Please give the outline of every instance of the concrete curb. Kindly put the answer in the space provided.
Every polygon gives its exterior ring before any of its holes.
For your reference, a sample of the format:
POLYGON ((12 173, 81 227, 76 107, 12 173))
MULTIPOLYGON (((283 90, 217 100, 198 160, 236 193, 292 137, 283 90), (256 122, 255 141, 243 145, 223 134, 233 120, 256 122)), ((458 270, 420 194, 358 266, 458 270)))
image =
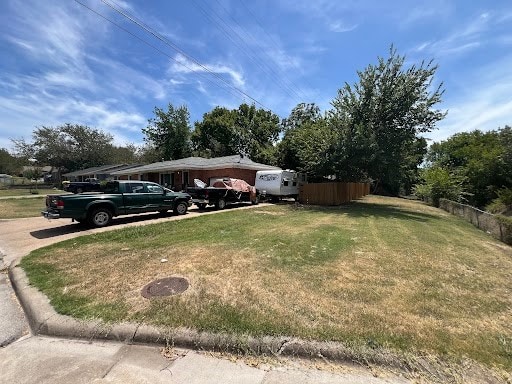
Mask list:
POLYGON ((9 276, 12 285, 25 312, 30 327, 34 335, 43 335, 77 339, 96 340, 111 340, 131 344, 152 344, 202 350, 259 355, 290 356, 308 358, 325 358, 333 361, 381 365, 390 367, 401 368, 409 365, 404 357, 383 349, 360 348, 354 349, 337 342, 324 342, 310 341, 294 338, 265 336, 260 338, 249 336, 203 332, 183 328, 173 329, 133 323, 107 324, 99 320, 80 320, 67 316, 58 314, 51 305, 49 300, 45 295, 29 284, 28 278, 20 266, 12 266, 9 270, 9 276))

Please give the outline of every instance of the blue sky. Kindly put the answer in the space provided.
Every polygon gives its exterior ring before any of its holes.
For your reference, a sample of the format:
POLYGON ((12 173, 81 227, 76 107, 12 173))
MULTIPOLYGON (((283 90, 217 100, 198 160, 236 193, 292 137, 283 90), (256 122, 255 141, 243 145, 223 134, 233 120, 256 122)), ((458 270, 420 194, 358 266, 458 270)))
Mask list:
POLYGON ((218 105, 234 109, 243 102, 255 102, 284 118, 298 102, 316 102, 324 112, 345 82, 352 83, 357 80, 357 71, 377 62, 377 56, 386 56, 392 43, 411 65, 431 58, 440 66, 435 80, 444 82, 446 91, 440 108, 448 110, 448 115, 428 137, 437 142, 457 132, 477 129, 488 130, 512 124, 512 4, 511 0, 479 1, 454 0, 419 2, 408 1, 278 0, 192 0, 188 1, 78 0, 117 25, 116 26, 77 2, 70 0, 2 0, 0 6, 0 147, 12 149, 11 138, 30 138, 35 127, 70 123, 85 124, 112 134, 117 145, 143 143, 141 129, 145 127, 156 106, 165 108, 170 101, 174 106, 187 104, 193 122, 218 105), (111 8, 117 7, 138 20, 155 34, 149 33, 111 8))

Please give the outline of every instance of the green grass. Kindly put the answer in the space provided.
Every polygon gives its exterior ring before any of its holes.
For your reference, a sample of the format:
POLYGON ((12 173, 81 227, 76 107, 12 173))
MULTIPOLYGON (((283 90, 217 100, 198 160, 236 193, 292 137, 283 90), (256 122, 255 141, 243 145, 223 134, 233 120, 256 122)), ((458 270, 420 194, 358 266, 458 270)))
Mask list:
POLYGON ((45 196, 48 194, 52 194, 65 193, 61 190, 51 189, 38 187, 38 189, 32 188, 16 188, 0 189, 0 197, 8 197, 29 196, 40 195, 45 196))
POLYGON ((0 199, 0 219, 13 219, 30 217, 41 216, 40 212, 45 209, 45 195, 41 195, 33 198, 28 198, 18 199, 14 198, 6 199, 0 199))
POLYGON ((332 208, 297 208, 290 206, 257 207, 251 210, 232 210, 214 215, 112 231, 74 239, 36 251, 21 261, 31 282, 45 293, 59 312, 82 318, 102 318, 107 321, 135 321, 172 327, 183 326, 201 330, 234 332, 243 335, 286 335, 310 339, 339 341, 356 346, 386 347, 399 351, 427 353, 456 358, 468 357, 485 364, 510 370, 512 366, 512 248, 496 241, 467 222, 416 201, 371 196, 353 204, 332 208), (183 295, 149 300, 140 297, 141 288, 152 280, 173 275, 188 277, 190 287, 183 295))

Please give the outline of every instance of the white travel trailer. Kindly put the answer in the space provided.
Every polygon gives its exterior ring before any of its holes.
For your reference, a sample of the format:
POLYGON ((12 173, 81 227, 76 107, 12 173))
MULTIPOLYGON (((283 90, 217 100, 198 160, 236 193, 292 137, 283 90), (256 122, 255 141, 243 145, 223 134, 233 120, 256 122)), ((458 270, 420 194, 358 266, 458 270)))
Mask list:
POLYGON ((299 192, 299 186, 306 182, 306 175, 292 170, 266 170, 256 172, 255 186, 261 197, 275 201, 277 201, 284 197, 291 197, 297 199, 299 192))

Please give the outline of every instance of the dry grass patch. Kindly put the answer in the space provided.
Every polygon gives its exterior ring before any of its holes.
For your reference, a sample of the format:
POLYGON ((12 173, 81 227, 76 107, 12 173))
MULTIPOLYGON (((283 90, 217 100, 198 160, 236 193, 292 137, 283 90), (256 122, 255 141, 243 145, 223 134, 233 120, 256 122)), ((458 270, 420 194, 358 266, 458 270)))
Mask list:
POLYGON ((258 336, 267 334, 296 336, 307 339, 334 340, 354 345, 437 354, 459 358, 466 356, 489 365, 512 369, 512 248, 502 245, 469 224, 444 212, 414 201, 370 196, 351 205, 333 208, 296 207, 281 205, 249 211, 233 211, 181 221, 132 228, 76 239, 35 252, 22 261, 32 282, 47 294, 59 311, 81 317, 100 317, 106 320, 131 320, 176 327, 182 326, 211 331, 225 331, 258 336), (141 288, 152 280, 170 276, 185 276, 191 286, 183 295, 149 300, 140 297, 141 288))
POLYGON ((13 219, 40 216, 42 211, 45 207, 44 195, 32 198, 16 199, 0 199, 0 219, 13 219))

